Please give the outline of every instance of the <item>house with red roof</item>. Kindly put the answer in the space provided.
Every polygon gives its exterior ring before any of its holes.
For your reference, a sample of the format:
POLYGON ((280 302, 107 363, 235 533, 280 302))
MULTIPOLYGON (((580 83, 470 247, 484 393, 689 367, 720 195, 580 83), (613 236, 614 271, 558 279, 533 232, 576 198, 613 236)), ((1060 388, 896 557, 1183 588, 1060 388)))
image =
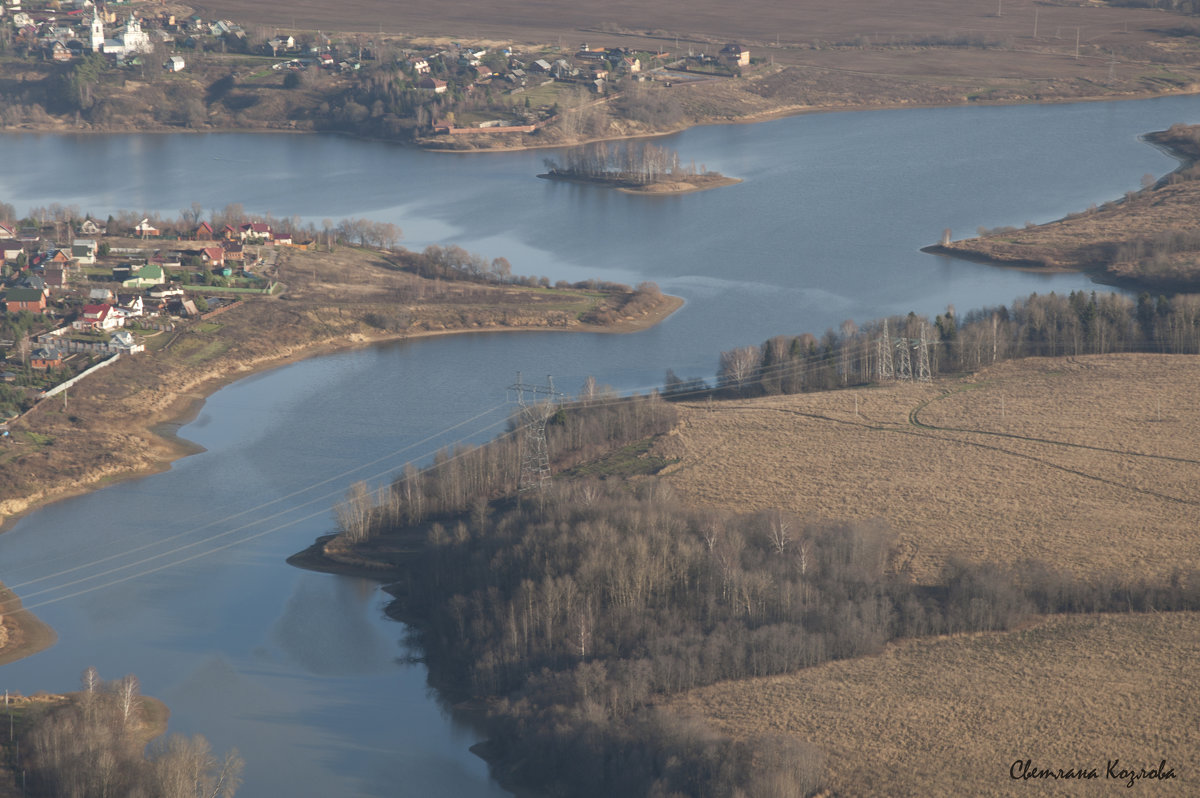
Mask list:
POLYGON ((224 249, 220 247, 206 247, 201 250, 201 258, 204 262, 212 267, 220 267, 224 266, 226 254, 224 249))
POLYGON ((272 229, 269 224, 258 222, 253 222, 242 225, 239 229, 239 237, 243 242, 250 238, 259 239, 263 241, 273 241, 273 235, 272 229))
POLYGON ((124 318, 118 314, 114 313, 111 305, 106 304, 84 305, 80 317, 72 323, 73 329, 97 331, 113 329, 123 326, 124 318))

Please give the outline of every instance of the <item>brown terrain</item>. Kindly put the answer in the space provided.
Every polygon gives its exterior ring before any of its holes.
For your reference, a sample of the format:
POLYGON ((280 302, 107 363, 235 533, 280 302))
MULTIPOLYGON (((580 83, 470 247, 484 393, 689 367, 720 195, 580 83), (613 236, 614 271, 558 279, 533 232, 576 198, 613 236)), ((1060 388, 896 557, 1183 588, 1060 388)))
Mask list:
POLYGON ((819 108, 996 101, 1003 102, 1193 91, 1200 85, 1200 71, 1186 63, 1192 44, 1171 35, 1192 25, 1188 17, 1153 10, 1111 7, 1103 3, 1067 4, 1012 0, 1001 4, 927 0, 902 4, 860 0, 789 4, 754 0, 732 7, 716 0, 668 0, 652 3, 569 4, 523 0, 407 4, 402 10, 382 0, 354 0, 345 3, 209 0, 198 7, 203 14, 284 30, 354 31, 444 41, 510 42, 575 48, 582 42, 651 50, 711 52, 732 41, 750 47, 753 56, 787 69, 770 80, 744 82, 732 107, 720 95, 729 87, 697 86, 685 89, 693 111, 705 111, 707 90, 714 87, 718 98, 710 116, 719 119, 819 108))
MULTIPOLYGON (((1008 565, 1030 557, 1083 578, 1100 573, 1155 579, 1200 566, 1197 434, 1200 406, 1193 387, 1200 378, 1200 358, 1189 356, 1111 355, 1015 361, 995 366, 960 380, 685 406, 680 431, 659 445, 658 454, 682 458, 667 478, 680 493, 700 503, 740 510, 781 507, 816 518, 883 518, 899 533, 901 564, 917 582, 935 581, 950 555, 1008 565)), ((1008 633, 900 641, 880 654, 774 678, 717 684, 688 694, 671 705, 701 714, 734 736, 783 731, 826 750, 833 795, 911 796, 1110 794, 1125 784, 1011 781, 1011 763, 1031 757, 1039 768, 1099 767, 1102 783, 1108 757, 1141 767, 1157 766, 1163 757, 1178 770, 1179 780, 1138 786, 1168 795, 1196 794, 1200 739, 1194 711, 1200 669, 1194 657, 1200 614, 1047 617, 1008 633)))
POLYGON ((827 752, 830 795, 932 798, 963 796, 1037 796, 1145 794, 1159 796, 1195 796, 1200 782, 1200 729, 1196 722, 1196 686, 1200 671, 1195 659, 1195 642, 1200 636, 1200 613, 1058 616, 1041 619, 1019 631, 904 641, 892 644, 879 656, 830 663, 790 675, 718 684, 691 692, 670 706, 706 717, 717 729, 736 736, 783 732, 813 742, 827 752), (1037 769, 1098 769, 1096 780, 1014 780, 1009 773, 1015 762, 1027 760, 1037 769), (1107 762, 1116 759, 1121 763, 1113 770, 1155 768, 1165 759, 1177 778, 1163 781, 1137 781, 1130 790, 1128 779, 1108 779, 1107 762))
POLYGON ((950 555, 1001 563, 1038 559, 1081 575, 1118 572, 1155 578, 1200 566, 1200 540, 1196 535, 1200 479, 1200 399, 1193 388, 1200 379, 1200 358, 1192 356, 1110 355, 1003 362, 961 380, 797 395, 686 406, 680 430, 657 445, 660 455, 681 458, 668 477, 679 492, 700 503, 741 511, 778 507, 818 519, 884 519, 896 530, 912 577, 919 582, 935 582, 950 555))

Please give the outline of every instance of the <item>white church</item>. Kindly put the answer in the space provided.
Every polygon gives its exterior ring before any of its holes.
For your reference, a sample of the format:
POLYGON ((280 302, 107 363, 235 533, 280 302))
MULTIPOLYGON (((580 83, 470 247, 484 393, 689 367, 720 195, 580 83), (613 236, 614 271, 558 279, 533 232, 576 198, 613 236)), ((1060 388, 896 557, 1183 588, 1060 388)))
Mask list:
POLYGON ((94 13, 91 24, 90 45, 93 52, 122 56, 133 55, 152 52, 153 48, 149 35, 142 30, 141 22, 131 14, 122 30, 112 39, 105 39, 103 22, 98 13, 94 13))

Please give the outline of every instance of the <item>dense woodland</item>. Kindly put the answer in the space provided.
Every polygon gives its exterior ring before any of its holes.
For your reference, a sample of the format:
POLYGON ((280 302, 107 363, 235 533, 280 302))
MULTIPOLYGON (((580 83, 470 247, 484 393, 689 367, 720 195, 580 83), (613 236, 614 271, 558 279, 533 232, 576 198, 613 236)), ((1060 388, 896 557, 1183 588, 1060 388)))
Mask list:
MULTIPOLYGON (((1119 294, 1074 292, 1067 294, 1032 295, 1006 306, 972 311, 961 317, 951 308, 930 322, 914 314, 885 321, 875 321, 860 327, 850 320, 818 337, 811 334, 773 337, 763 343, 720 353, 715 390, 728 397, 785 394, 869 384, 880 379, 880 362, 888 351, 896 375, 902 356, 907 356, 916 376, 922 338, 926 341, 931 376, 973 371, 999 361, 1018 357, 1100 354, 1120 352, 1200 353, 1200 295, 1151 296, 1145 292, 1134 300, 1119 294)), ((667 398, 688 398, 708 393, 713 387, 700 378, 683 379, 668 370, 663 393, 667 398)))
POLYGON ((49 798, 101 798, 112 795, 127 798, 231 798, 239 787, 242 762, 235 751, 218 760, 202 736, 189 738, 176 734, 147 748, 138 678, 131 675, 105 684, 94 668, 88 668, 82 676, 82 690, 63 702, 51 702, 25 711, 19 739, 19 768, 25 775, 25 788, 21 794, 49 798))
POLYGON ((399 534, 408 552, 394 586, 396 612, 411 624, 438 683, 462 695, 490 699, 488 755, 501 778, 553 795, 807 795, 821 788, 824 761, 819 748, 782 737, 733 742, 695 720, 668 715, 655 705, 664 696, 713 682, 788 672, 833 659, 871 654, 896 637, 1008 629, 1034 612, 1169 610, 1200 607, 1200 574, 1182 574, 1167 585, 1116 577, 1080 582, 1043 563, 949 563, 937 584, 915 585, 896 558, 888 524, 814 521, 775 511, 739 515, 682 505, 663 479, 571 478, 570 466, 666 430, 674 420, 670 406, 652 396, 628 400, 592 395, 552 416, 547 429, 551 467, 559 474, 545 490, 511 500, 520 480, 520 427, 487 446, 442 453, 428 470, 412 469, 373 497, 360 485, 338 513, 343 532, 327 551, 352 551, 355 544, 399 534))

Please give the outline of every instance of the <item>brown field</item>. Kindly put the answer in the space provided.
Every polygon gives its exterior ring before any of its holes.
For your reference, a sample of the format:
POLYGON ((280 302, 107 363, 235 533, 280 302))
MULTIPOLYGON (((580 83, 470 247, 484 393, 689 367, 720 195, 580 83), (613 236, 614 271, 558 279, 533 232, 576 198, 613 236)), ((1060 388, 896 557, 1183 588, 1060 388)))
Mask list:
MULTIPOLYGON (((482 3, 465 0, 396 4, 381 0, 346 0, 336 4, 307 0, 207 0, 196 5, 208 17, 228 17, 241 22, 310 30, 351 31, 547 43, 576 47, 584 38, 626 37, 672 47, 676 36, 686 41, 738 42, 786 51, 791 48, 841 44, 874 45, 900 44, 927 37, 978 36, 991 40, 1055 45, 1074 54, 1075 27, 1079 27, 1081 44, 1142 43, 1156 39, 1168 20, 1184 18, 1144 9, 1110 8, 1099 3, 1084 7, 1036 4, 1031 0, 1011 0, 1003 5, 1003 16, 996 16, 997 5, 990 2, 963 3, 952 0, 913 0, 901 4, 876 0, 823 0, 801 4, 748 0, 733 7, 719 0, 660 0, 651 4, 624 0, 600 4, 573 4, 541 0, 491 0, 482 3), (1038 10, 1038 40, 1033 39, 1035 6, 1038 10)), ((931 71, 946 70, 940 61, 931 71)))
POLYGON ((686 406, 680 430, 660 445, 662 455, 681 458, 668 477, 680 493, 699 502, 742 511, 778 506, 812 518, 885 519, 895 529, 914 579, 934 580, 950 554, 1007 564, 1033 557, 1081 576, 1111 572, 1162 578, 1177 568, 1200 568, 1200 426, 1200 358, 1190 356, 1110 355, 1060 359, 1033 359, 1000 364, 963 380, 821 393, 686 406))
POLYGON ((1124 616, 1071 616, 1043 619, 1023 630, 1005 633, 905 641, 888 646, 881 656, 831 663, 791 675, 709 686, 672 701, 673 708, 704 715, 718 728, 737 737, 763 733, 787 733, 815 743, 827 752, 831 793, 840 796, 899 796, 1200 795, 1200 731, 1196 712, 1200 666, 1196 661, 1196 640, 1200 638, 1200 613, 1124 616), (1016 781, 1009 777, 1013 762, 1027 759, 1040 768, 1098 768, 1096 781, 1016 781), (1163 758, 1176 772, 1176 780, 1135 783, 1106 779, 1106 760, 1119 758, 1121 766, 1156 767, 1163 758))
MULTIPOLYGON (((1200 567, 1200 397, 1200 358, 1187 356, 1110 355, 1006 362, 960 380, 688 406, 678 433, 662 445, 662 453, 682 458, 668 478, 679 492, 700 502, 740 510, 780 506, 817 518, 885 518, 898 532, 902 555, 916 580, 934 580, 950 554, 1006 564, 1031 556, 1083 576, 1107 572, 1163 578, 1176 568, 1200 567)), ((719 729, 736 736, 783 732, 816 744, 826 752, 833 796, 1106 795, 1126 792, 1125 781, 1105 780, 1107 759, 1149 768, 1166 759, 1180 778, 1134 786, 1157 795, 1200 795, 1200 727, 1197 723, 1199 613, 1049 617, 1014 632, 900 641, 877 656, 828 664, 792 675, 713 685, 672 700, 672 707, 703 715, 719 729), (1014 781, 1008 770, 1019 758, 1042 768, 1098 767, 1098 782, 1014 781)))
POLYGON ((750 0, 735 6, 716 0, 664 0, 652 3, 573 4, 536 0, 449 1, 405 4, 401 9, 383 0, 350 0, 334 4, 305 0, 206 0, 197 9, 208 18, 226 17, 265 29, 351 31, 444 41, 507 42, 575 48, 582 42, 639 49, 702 52, 731 41, 747 45, 755 58, 799 68, 788 72, 771 105, 776 112, 803 108, 906 104, 941 104, 975 100, 1004 102, 1191 91, 1200 84, 1200 70, 1182 63, 1165 67, 1162 62, 1192 45, 1164 33, 1168 28, 1190 25, 1188 17, 1147 9, 1111 8, 1099 3, 1061 5, 1022 0, 1004 1, 1000 17, 995 2, 839 0, 800 4, 750 0), (944 46, 952 41, 974 46, 944 46), (1076 30, 1081 50, 1076 58, 1076 30))

